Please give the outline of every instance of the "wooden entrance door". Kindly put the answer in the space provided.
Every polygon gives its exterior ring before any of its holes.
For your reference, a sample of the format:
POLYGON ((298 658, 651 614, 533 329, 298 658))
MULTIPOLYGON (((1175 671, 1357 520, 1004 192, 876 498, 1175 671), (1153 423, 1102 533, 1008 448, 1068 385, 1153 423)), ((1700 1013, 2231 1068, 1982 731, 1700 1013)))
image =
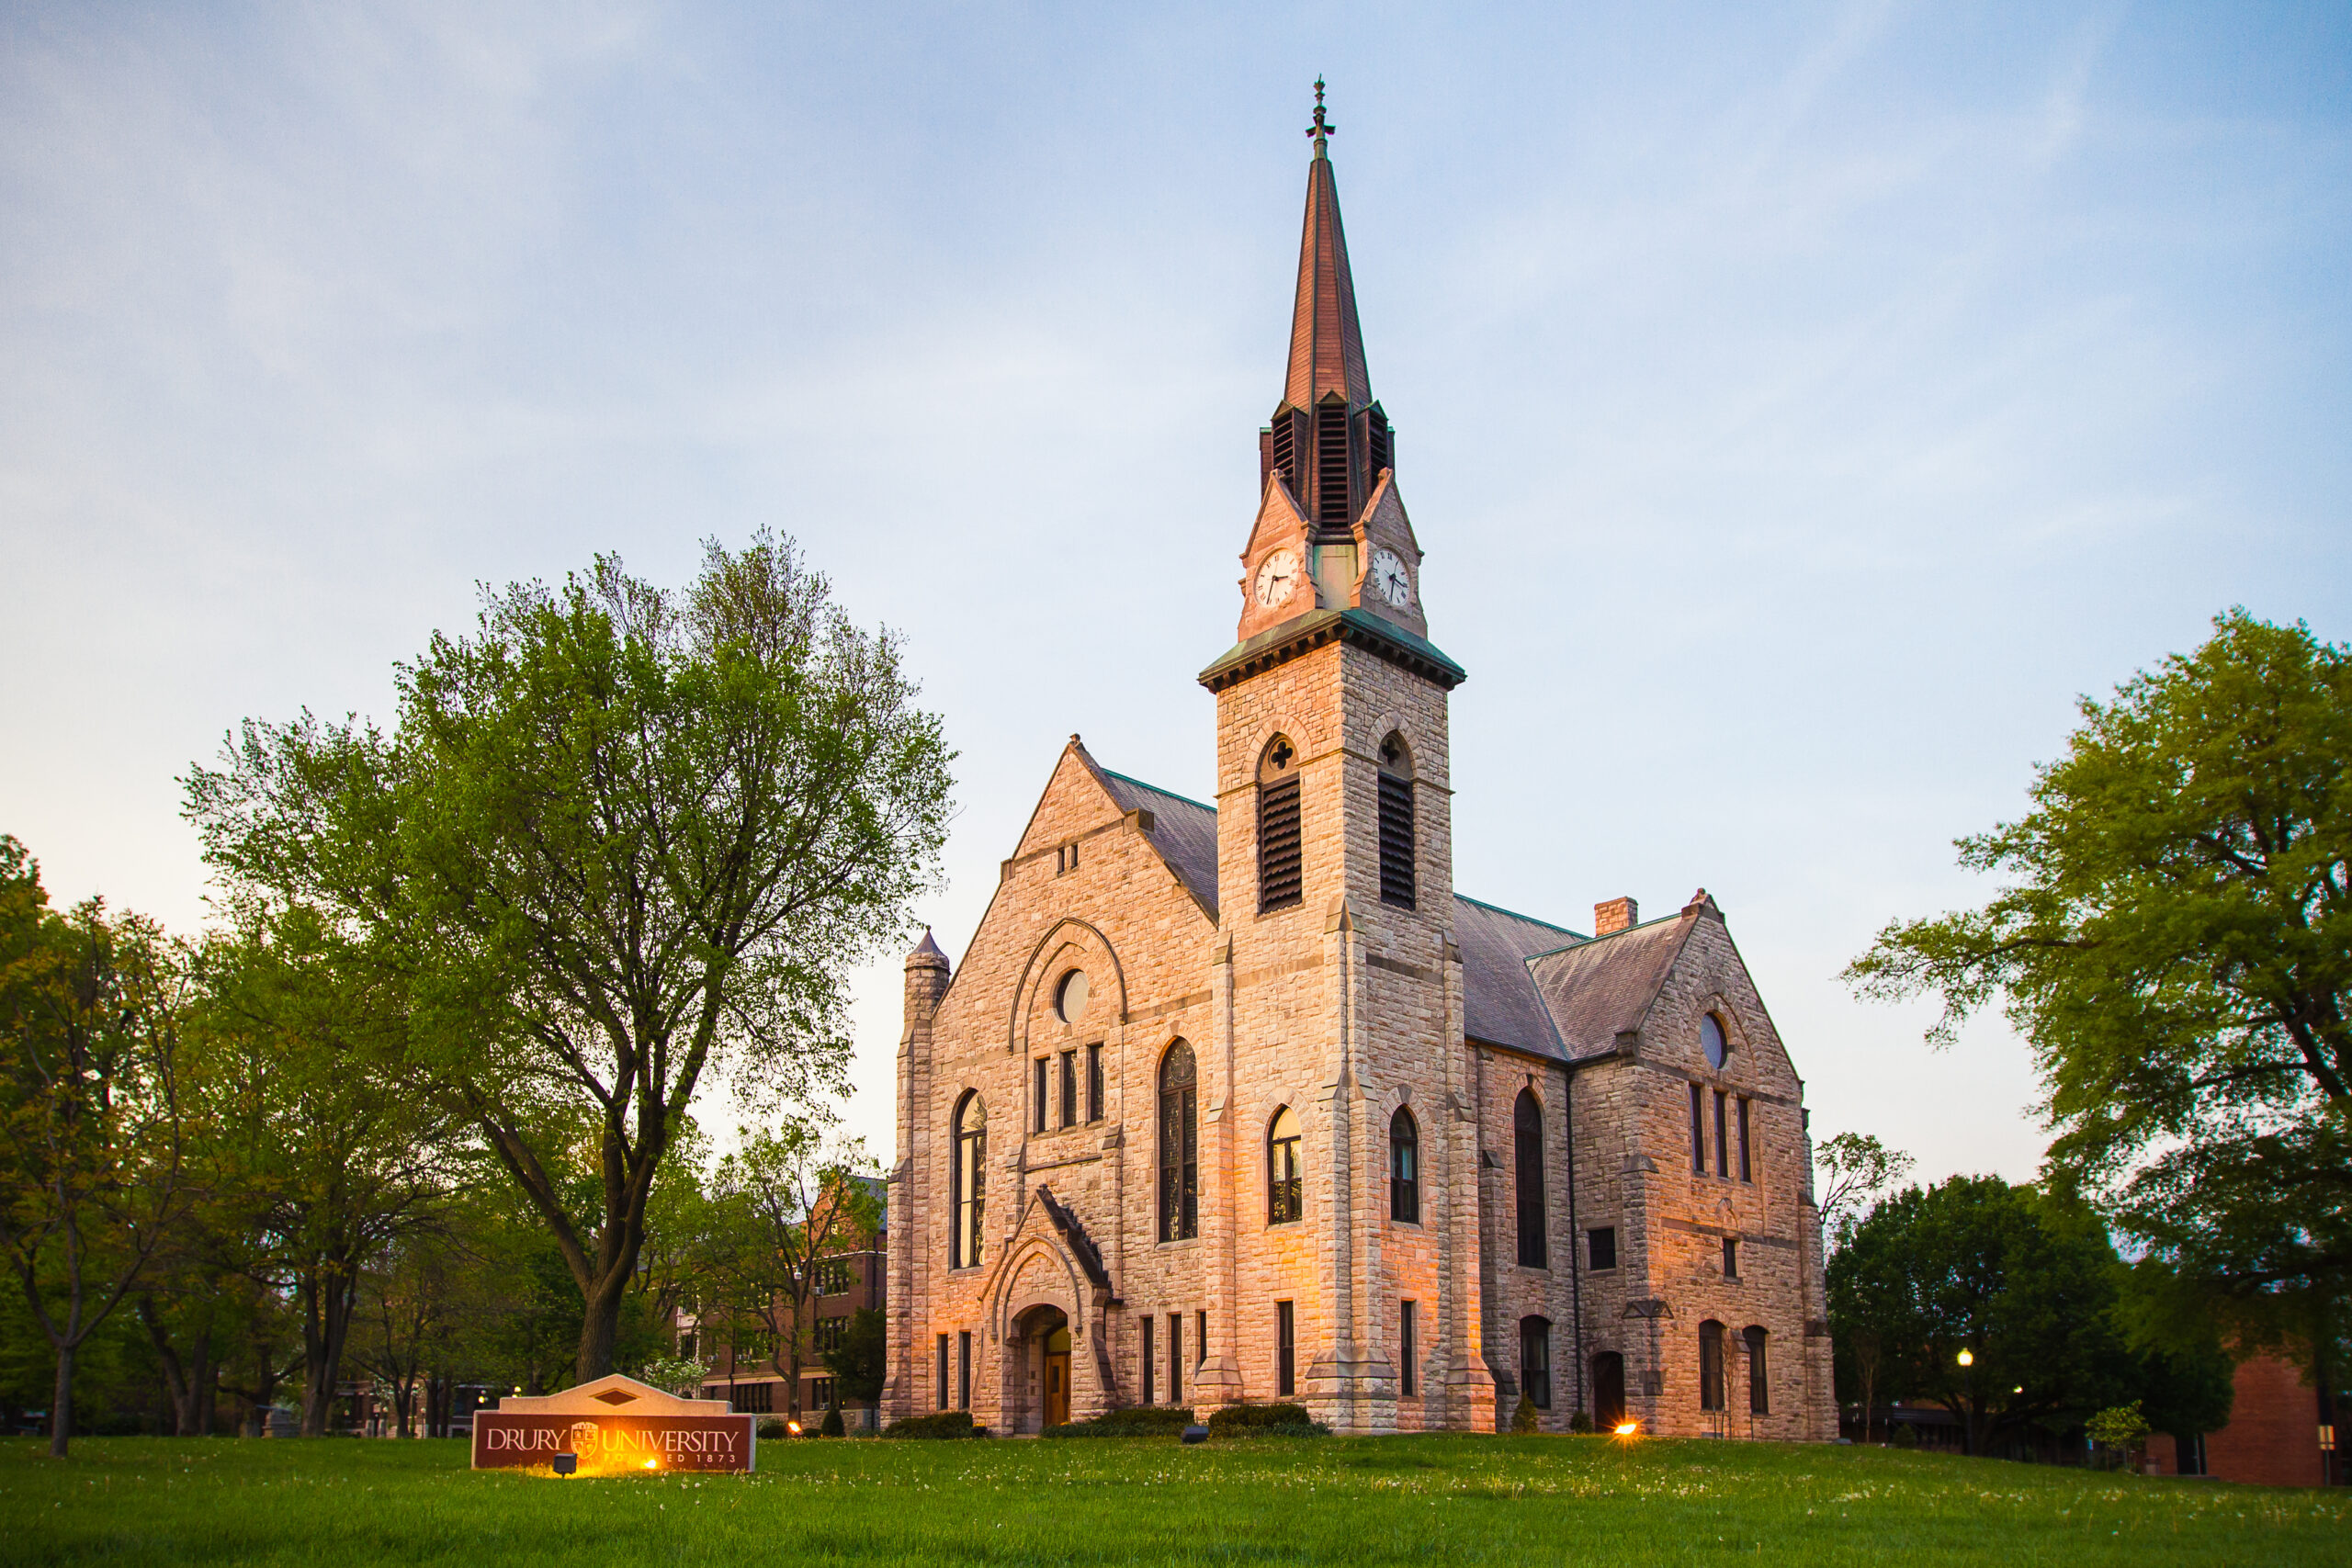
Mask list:
POLYGON ((1044 1423, 1048 1426, 1065 1423, 1069 1420, 1070 1391, 1071 1335, 1066 1325, 1054 1331, 1045 1341, 1043 1377, 1044 1423))

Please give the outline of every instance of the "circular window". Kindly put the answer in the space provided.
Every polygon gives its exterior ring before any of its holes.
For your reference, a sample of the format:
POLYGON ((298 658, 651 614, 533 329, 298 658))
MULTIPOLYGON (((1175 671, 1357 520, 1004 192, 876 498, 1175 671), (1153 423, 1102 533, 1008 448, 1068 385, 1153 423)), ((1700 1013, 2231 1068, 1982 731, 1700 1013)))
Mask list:
POLYGON ((1067 1023, 1076 1024, 1082 1019, 1089 1000, 1089 983, 1084 971, 1074 969, 1064 976, 1057 987, 1055 999, 1055 1010, 1058 1017, 1067 1023))
POLYGON ((1713 1014, 1702 1015, 1701 1030, 1702 1048, 1707 1061, 1711 1067, 1720 1069, 1724 1065, 1728 1053, 1728 1043, 1720 1021, 1713 1014))

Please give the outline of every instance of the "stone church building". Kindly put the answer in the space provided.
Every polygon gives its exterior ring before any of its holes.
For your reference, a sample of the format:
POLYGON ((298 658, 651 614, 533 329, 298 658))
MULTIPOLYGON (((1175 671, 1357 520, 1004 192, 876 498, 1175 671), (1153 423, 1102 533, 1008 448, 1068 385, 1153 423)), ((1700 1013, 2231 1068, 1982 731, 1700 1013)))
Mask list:
POLYGON ((1820 1236, 1800 1080, 1717 907, 1703 891, 1666 918, 1642 921, 1630 897, 1597 905, 1589 935, 1456 894, 1452 856, 1448 698, 1465 672, 1434 645, 1388 422, 1370 389, 1322 111, 1317 111, 1285 383, 1261 446, 1261 501, 1242 554, 1237 641, 1197 677, 1217 702, 1216 803, 1200 804, 1110 771, 1070 738, 958 968, 927 936, 908 960, 888 1213, 889 1419, 958 1407, 1003 1434, 1144 1402, 1193 1406, 1295 1400, 1339 1431, 1507 1429, 1523 1396, 1555 1432, 1584 1416, 1661 1434, 1824 1440, 1835 1436, 1820 1236))

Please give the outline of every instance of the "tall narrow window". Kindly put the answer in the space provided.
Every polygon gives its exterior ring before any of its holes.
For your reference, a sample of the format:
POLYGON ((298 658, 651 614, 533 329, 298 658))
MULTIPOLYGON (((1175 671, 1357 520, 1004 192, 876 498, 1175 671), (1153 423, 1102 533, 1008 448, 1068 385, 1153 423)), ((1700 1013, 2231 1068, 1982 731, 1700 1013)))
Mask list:
POLYGON ((1155 1319, 1148 1313, 1138 1318, 1139 1336, 1138 1355, 1140 1371, 1141 1403, 1147 1405, 1156 1403, 1155 1385, 1156 1368, 1154 1344, 1155 1319))
POLYGON ((1527 1398, 1539 1409, 1549 1409, 1552 1405, 1550 1369, 1549 1321, 1540 1316, 1530 1316, 1521 1320, 1521 1370, 1522 1389, 1527 1398))
POLYGON ((1750 1415, 1770 1415, 1769 1382, 1767 1352, 1768 1332, 1759 1325, 1751 1325, 1743 1332, 1748 1364, 1748 1389, 1750 1415))
POLYGON ((1751 1100, 1744 1097, 1737 1100, 1738 1175, 1742 1182, 1753 1181, 1751 1152, 1751 1100))
POLYGON ((1101 1122, 1105 1115, 1103 1073, 1102 1058, 1102 1044, 1095 1042, 1086 1047, 1088 1122, 1101 1122))
POLYGON ((1542 1110, 1531 1089, 1523 1089, 1517 1097, 1514 1112, 1517 1260, 1521 1267, 1548 1268, 1545 1214, 1544 1126, 1542 1110))
POLYGON ((1415 1395, 1417 1389, 1417 1302, 1407 1300, 1399 1303, 1400 1394, 1408 1397, 1415 1395))
POLYGON ((1170 1046, 1161 1062, 1159 1075, 1159 1240, 1170 1241, 1193 1238, 1196 1235, 1198 1186, 1196 1123, 1197 1089, 1194 1055, 1189 1045, 1181 1039, 1170 1046))
POLYGON ((936 1408, 943 1411, 951 1408, 950 1364, 949 1337, 945 1332, 936 1335, 936 1408))
POLYGON ((1047 1129, 1049 1066, 1047 1058, 1042 1056, 1033 1059, 1032 1127, 1035 1133, 1042 1134, 1047 1129))
POLYGON ((1075 1050, 1060 1052, 1060 1125, 1066 1129, 1079 1123, 1077 1055, 1075 1050))
POLYGON ((1259 771, 1259 906, 1261 913, 1298 904, 1303 900, 1303 873, 1300 795, 1295 750, 1285 738, 1277 736, 1262 754, 1259 771))
POLYGON ((1170 1404, 1181 1404, 1182 1401, 1183 1375, 1182 1367, 1182 1314, 1170 1312, 1168 1315, 1168 1367, 1169 1398, 1170 1404))
POLYGON ((1290 1301, 1279 1301, 1275 1303, 1277 1337, 1276 1350, 1277 1394, 1286 1398, 1295 1394, 1295 1348, 1294 1303, 1290 1301))
POLYGON ((1299 1124, 1295 1113, 1287 1107, 1279 1108, 1268 1129, 1268 1224, 1278 1224, 1297 1222, 1303 1215, 1299 1124))
POLYGON ((1724 1367, 1724 1328, 1722 1323, 1711 1319, 1702 1323, 1699 1329, 1701 1408, 1706 1411, 1721 1411, 1725 1408, 1724 1367))
POLYGON ((1723 1274, 1727 1279, 1738 1279, 1738 1242, 1736 1238, 1724 1237, 1722 1243, 1723 1274))
POLYGON ((1715 1168, 1718 1175, 1726 1179, 1731 1176, 1726 1115, 1727 1095, 1719 1089, 1713 1095, 1715 1156, 1715 1168))
POLYGON ((1418 1224, 1420 1221, 1417 1125, 1408 1110, 1400 1106, 1392 1117, 1390 1134, 1391 1155, 1390 1199, 1392 1222, 1418 1224))
POLYGON ((1400 737, 1392 735, 1381 745, 1377 788, 1377 826, 1381 897, 1384 902, 1408 909, 1416 908, 1416 845, 1414 814, 1414 788, 1409 754, 1400 737))
POLYGON ((1707 1171, 1705 1125, 1705 1088, 1695 1082, 1689 1086, 1692 1150, 1692 1168, 1695 1174, 1704 1175, 1707 1171))
POLYGON ((955 1126, 955 1155, 951 1167, 952 1189, 951 1268, 969 1268, 980 1263, 985 1204, 986 1116, 984 1104, 977 1091, 969 1091, 958 1102, 955 1126))
POLYGON ((970 1330, 961 1330, 958 1335, 958 1408, 967 1410, 971 1407, 972 1371, 972 1336, 970 1330))
POLYGON ((1196 1331, 1193 1359, 1196 1366, 1204 1364, 1206 1358, 1206 1349, 1208 1336, 1208 1314, 1204 1308, 1196 1312, 1196 1331))

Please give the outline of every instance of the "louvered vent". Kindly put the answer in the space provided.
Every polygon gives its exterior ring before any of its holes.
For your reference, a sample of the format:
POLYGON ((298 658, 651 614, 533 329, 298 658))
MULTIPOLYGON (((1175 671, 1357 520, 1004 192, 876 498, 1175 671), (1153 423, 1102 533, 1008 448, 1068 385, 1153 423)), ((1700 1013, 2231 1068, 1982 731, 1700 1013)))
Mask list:
POLYGON ((1333 402, 1319 409, 1317 414, 1317 491, 1314 519, 1320 525, 1345 527, 1352 521, 1350 511, 1348 416, 1343 406, 1333 402))
POLYGON ((1261 913, 1299 903, 1303 897, 1303 885, 1299 779, 1295 776, 1261 784, 1260 791, 1260 908, 1261 913))
POLYGON ((1415 861, 1413 786, 1411 781, 1384 773, 1378 776, 1378 825, 1381 897, 1385 903, 1408 908, 1415 908, 1415 861))
POLYGON ((1295 470, 1296 419, 1291 412, 1285 412, 1278 415, 1272 428, 1271 468, 1273 472, 1282 474, 1294 492, 1298 489, 1295 470))

